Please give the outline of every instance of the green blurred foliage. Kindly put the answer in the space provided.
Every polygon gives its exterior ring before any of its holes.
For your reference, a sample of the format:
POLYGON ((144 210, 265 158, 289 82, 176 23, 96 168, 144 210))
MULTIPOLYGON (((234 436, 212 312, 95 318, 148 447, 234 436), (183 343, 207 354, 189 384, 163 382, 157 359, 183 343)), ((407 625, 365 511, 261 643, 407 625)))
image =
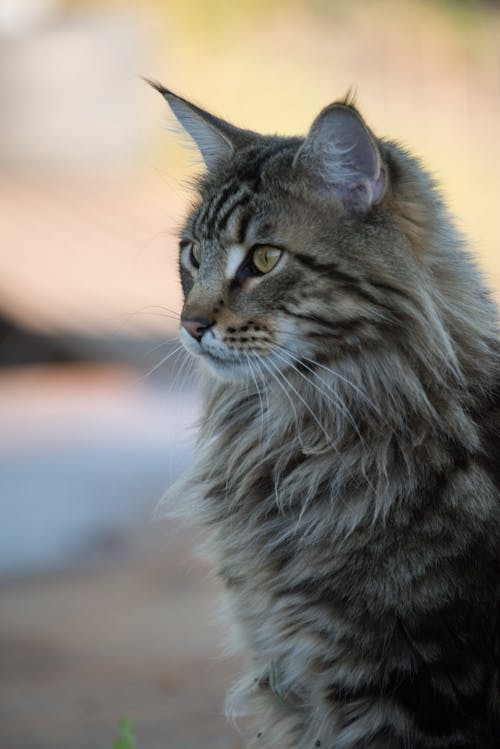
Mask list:
POLYGON ((127 719, 121 719, 118 724, 118 735, 113 745, 113 749, 137 749, 136 738, 133 732, 133 729, 131 721, 127 719))

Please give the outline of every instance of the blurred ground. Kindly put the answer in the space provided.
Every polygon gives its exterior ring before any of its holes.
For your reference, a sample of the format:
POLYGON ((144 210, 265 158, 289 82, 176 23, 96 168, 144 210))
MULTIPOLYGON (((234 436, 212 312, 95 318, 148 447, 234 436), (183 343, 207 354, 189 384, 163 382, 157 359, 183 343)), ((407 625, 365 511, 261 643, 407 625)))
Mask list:
POLYGON ((218 657, 224 635, 215 623, 216 587, 194 555, 195 533, 153 515, 164 489, 188 464, 199 403, 191 381, 176 382, 179 360, 159 380, 145 379, 131 366, 76 363, 5 369, 0 375, 0 494, 3 502, 0 535, 0 748, 5 749, 111 749, 117 721, 124 716, 133 721, 140 749, 178 748, 237 749, 237 736, 222 718, 223 695, 236 666, 218 657))
POLYGON ((117 721, 125 716, 133 722, 140 749, 240 749, 238 736, 222 717, 224 690, 236 672, 236 664, 218 657, 223 633, 213 623, 216 585, 207 578, 207 570, 189 555, 194 539, 174 528, 146 532, 118 559, 94 569, 38 575, 18 581, 0 583, 0 747, 11 749, 111 749, 117 721))
POLYGON ((215 586, 191 553, 195 540, 175 524, 152 517, 163 491, 189 460, 198 400, 190 382, 181 387, 170 374, 168 384, 141 380, 137 371, 123 365, 61 364, 7 369, 0 373, 0 494, 3 503, 0 530, 0 745, 3 749, 111 748, 117 720, 125 716, 134 722, 139 749, 204 746, 216 749, 234 749, 235 735, 221 718, 224 687, 233 667, 217 657, 223 634, 210 623, 214 618, 215 586))

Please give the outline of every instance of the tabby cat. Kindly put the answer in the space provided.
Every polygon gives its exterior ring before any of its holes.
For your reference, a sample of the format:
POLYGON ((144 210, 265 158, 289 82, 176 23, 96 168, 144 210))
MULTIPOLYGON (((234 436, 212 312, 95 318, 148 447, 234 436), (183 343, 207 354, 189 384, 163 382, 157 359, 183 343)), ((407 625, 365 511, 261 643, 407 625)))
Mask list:
POLYGON ((238 640, 248 652, 248 672, 228 697, 228 713, 234 717, 251 716, 249 742, 258 746, 303 749, 492 749, 500 746, 499 676, 500 422, 500 373, 495 306, 428 172, 400 145, 375 137, 349 99, 329 105, 318 115, 306 137, 264 136, 234 127, 153 82, 199 150, 208 169, 197 183, 197 198, 180 236, 180 274, 185 298, 180 329, 182 343, 200 362, 204 408, 198 444, 190 471, 173 490, 176 504, 194 502, 212 531, 211 554, 224 585, 238 640))

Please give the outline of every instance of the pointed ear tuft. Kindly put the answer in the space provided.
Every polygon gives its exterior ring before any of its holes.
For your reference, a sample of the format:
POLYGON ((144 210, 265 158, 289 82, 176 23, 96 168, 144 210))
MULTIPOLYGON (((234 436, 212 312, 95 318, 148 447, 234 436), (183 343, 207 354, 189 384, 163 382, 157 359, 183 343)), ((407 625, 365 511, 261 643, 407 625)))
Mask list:
POLYGON ((295 158, 295 163, 300 166, 332 197, 339 199, 347 209, 357 213, 364 213, 383 199, 386 187, 386 173, 380 152, 375 139, 361 117, 351 104, 338 103, 325 108, 315 120, 307 137, 295 158))
POLYGON ((337 103, 345 105, 347 107, 357 110, 357 106, 358 92, 356 85, 350 85, 345 94, 343 98, 337 103))
POLYGON ((253 133, 236 128, 223 120, 203 110, 194 104, 178 96, 171 91, 155 81, 145 78, 144 80, 162 95, 166 100, 175 116, 183 128, 196 144, 206 165, 210 171, 217 169, 233 155, 235 148, 249 142, 252 137, 256 137, 253 133))

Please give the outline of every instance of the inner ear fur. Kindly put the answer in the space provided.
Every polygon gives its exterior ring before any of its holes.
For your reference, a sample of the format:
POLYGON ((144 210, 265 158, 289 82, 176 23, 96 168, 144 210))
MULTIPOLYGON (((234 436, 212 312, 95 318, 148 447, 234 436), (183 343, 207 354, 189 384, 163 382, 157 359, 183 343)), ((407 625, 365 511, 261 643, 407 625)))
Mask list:
POLYGON ((334 103, 323 110, 314 121, 304 143, 299 150, 295 158, 295 165, 304 170, 314 179, 322 192, 334 199, 340 200, 346 208, 356 212, 363 213, 382 200, 386 191, 387 173, 377 142, 375 138, 356 109, 345 103, 334 103))
POLYGON ((230 159, 236 149, 249 143, 259 136, 249 131, 238 128, 206 111, 184 98, 179 96, 155 81, 144 79, 165 98, 175 116, 182 127, 195 143, 207 167, 211 171, 216 169, 230 159))

